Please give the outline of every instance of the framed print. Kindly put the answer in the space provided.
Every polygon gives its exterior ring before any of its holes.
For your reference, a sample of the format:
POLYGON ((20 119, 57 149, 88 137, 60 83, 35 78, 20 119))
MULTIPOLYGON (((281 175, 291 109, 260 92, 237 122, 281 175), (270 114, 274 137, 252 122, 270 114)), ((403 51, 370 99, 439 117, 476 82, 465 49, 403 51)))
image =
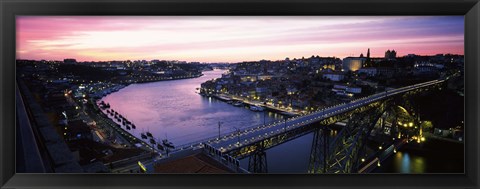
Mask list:
POLYGON ((2 58, 1 177, 2 188, 33 188, 70 187, 88 188, 119 187, 146 188, 150 187, 181 188, 211 187, 286 188, 306 187, 319 188, 371 187, 386 188, 478 188, 478 71, 478 1, 428 1, 409 2, 401 1, 375 2, 286 1, 205 2, 181 1, 116 1, 94 2, 78 1, 52 2, 2 1, 2 58))

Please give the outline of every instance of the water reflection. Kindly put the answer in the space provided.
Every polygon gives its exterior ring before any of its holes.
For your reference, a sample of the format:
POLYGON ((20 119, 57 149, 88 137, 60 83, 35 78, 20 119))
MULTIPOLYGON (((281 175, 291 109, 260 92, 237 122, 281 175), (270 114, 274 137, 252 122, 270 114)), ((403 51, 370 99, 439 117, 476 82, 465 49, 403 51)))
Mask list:
POLYGON ((400 152, 396 154, 397 157, 401 159, 401 171, 399 172, 404 173, 409 173, 410 171, 410 157, 408 153, 404 154, 401 152, 400 152))
POLYGON ((411 167, 412 173, 425 173, 426 166, 424 157, 422 157, 416 156, 414 159, 412 165, 411 163, 411 167))
POLYGON ((136 125, 138 129, 130 131, 136 136, 140 138, 140 133, 148 131, 152 133, 154 137, 162 139, 167 138, 176 145, 180 145, 211 137, 218 135, 218 122, 222 122, 221 129, 221 133, 225 133, 234 131, 234 127, 241 128, 268 123, 282 119, 283 116, 272 113, 265 114, 265 120, 262 112, 253 112, 245 108, 239 108, 210 97, 204 97, 196 93, 196 88, 199 88, 201 83, 211 79, 220 77, 224 70, 215 70, 213 71, 204 72, 205 75, 199 78, 139 84, 134 84, 109 95, 103 98, 106 103, 110 103, 111 107, 136 125))
POLYGON ((395 168, 394 172, 403 173, 424 173, 425 171, 426 166, 424 157, 419 156, 411 155, 407 152, 396 152, 398 153, 394 154, 394 158, 393 163, 395 168))
MULTIPOLYGON (((195 92, 201 83, 211 79, 221 77, 222 69, 203 73, 206 74, 200 78, 140 84, 134 84, 108 96, 103 99, 106 103, 110 103, 111 107, 131 121, 137 126, 137 130, 131 130, 132 134, 139 137, 141 132, 149 131, 157 138, 167 138, 175 144, 179 145, 218 135, 218 122, 224 122, 221 126, 221 133, 233 132, 235 128, 241 128, 283 120, 283 116, 275 113, 252 112, 246 108, 239 108, 213 98, 203 97, 195 92)), ((430 140, 421 151, 428 149, 433 150, 423 154, 416 151, 410 151, 400 150, 373 172, 386 173, 414 173, 437 172, 463 172, 463 145, 446 143, 430 140), (437 146, 442 148, 436 150, 437 146), (444 152, 452 152, 447 154, 444 152)), ((313 137, 313 132, 301 137, 267 150, 267 158, 270 173, 307 173, 313 137)), ((248 157, 242 161, 242 167, 248 167, 248 157)), ((332 129, 331 136, 335 136, 339 132, 332 129)))

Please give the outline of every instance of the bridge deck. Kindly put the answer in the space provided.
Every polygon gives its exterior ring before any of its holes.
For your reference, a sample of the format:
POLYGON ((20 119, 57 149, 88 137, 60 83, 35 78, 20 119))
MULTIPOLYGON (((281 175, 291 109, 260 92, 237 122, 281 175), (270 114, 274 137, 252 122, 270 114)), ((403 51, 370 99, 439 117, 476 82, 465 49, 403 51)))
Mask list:
POLYGON ((399 94, 441 83, 446 80, 434 80, 431 81, 395 89, 372 95, 349 102, 326 108, 307 115, 302 115, 290 118, 285 121, 280 121, 267 125, 244 129, 239 132, 232 132, 224 135, 219 138, 212 138, 201 141, 180 146, 177 150, 181 150, 187 148, 195 148, 200 147, 204 144, 207 143, 223 152, 234 150, 243 146, 254 144, 260 141, 278 134, 290 131, 322 120, 326 118, 341 114, 386 98, 399 94))

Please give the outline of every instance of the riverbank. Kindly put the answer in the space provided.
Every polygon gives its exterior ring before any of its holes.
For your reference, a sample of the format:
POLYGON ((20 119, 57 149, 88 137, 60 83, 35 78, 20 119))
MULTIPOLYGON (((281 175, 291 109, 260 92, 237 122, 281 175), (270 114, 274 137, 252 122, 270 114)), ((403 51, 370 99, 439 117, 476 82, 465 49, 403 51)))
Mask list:
MULTIPOLYGON (((275 121, 283 120, 283 115, 268 112, 264 113, 251 111, 246 108, 239 108, 223 102, 215 97, 207 98, 198 95, 198 89, 201 83, 220 77, 224 70, 216 70, 209 72, 205 72, 205 75, 199 78, 184 80, 160 82, 145 84, 131 85, 128 87, 105 97, 102 100, 137 125, 137 130, 149 131, 155 138, 167 139, 173 143, 176 148, 192 142, 215 136, 218 136, 218 123, 222 122, 220 133, 229 133, 235 131, 234 127, 239 128, 243 128, 251 126, 257 126, 275 121)), ((131 131, 135 136, 140 137, 140 133, 131 131)))
POLYGON ((126 84, 143 83, 147 83, 163 81, 179 80, 184 79, 189 79, 196 78, 200 77, 204 75, 203 73, 199 74, 198 74, 190 76, 178 76, 162 77, 157 79, 155 78, 146 79, 128 80, 119 81, 119 83, 126 84))
POLYGON ((96 99, 100 99, 110 94, 117 92, 122 89, 132 84, 137 84, 150 83, 164 81, 180 80, 185 79, 191 79, 200 77, 204 75, 203 73, 198 75, 188 76, 174 77, 170 77, 159 79, 151 80, 153 79, 148 80, 134 81, 130 80, 116 83, 113 84, 113 86, 103 89, 100 90, 94 93, 89 95, 89 97, 96 99))
POLYGON ((393 142, 385 148, 382 145, 382 149, 381 149, 377 152, 364 159, 363 158, 361 159, 362 163, 358 172, 359 173, 367 173, 371 172, 382 165, 383 162, 389 158, 405 145, 407 143, 407 139, 401 139, 403 140, 398 140, 394 142, 393 142))
MULTIPOLYGON (((156 149, 155 144, 150 144, 146 140, 150 139, 148 138, 144 140, 132 134, 129 130, 136 129, 135 126, 128 126, 122 127, 122 120, 118 121, 107 111, 113 111, 108 103, 108 108, 101 104, 103 98, 109 95, 119 91, 133 83, 129 83, 125 84, 114 84, 112 87, 106 88, 97 92, 98 95, 94 95, 90 102, 93 107, 94 111, 88 112, 96 118, 96 120, 104 123, 114 130, 117 135, 126 141, 128 141, 128 147, 134 147, 155 153, 162 157, 164 156, 163 151, 156 149)), ((197 78, 203 76, 203 72, 202 74, 195 75, 190 77, 187 76, 183 77, 169 77, 165 79, 151 81, 141 82, 136 83, 152 83, 162 81, 167 81, 188 79, 197 78)), ((103 136, 98 135, 99 139, 103 136)), ((154 140, 158 143, 160 141, 154 140)), ((119 117, 123 117, 121 114, 119 117)))
POLYGON ((248 107, 255 106, 264 108, 272 112, 278 113, 285 116, 292 117, 297 116, 302 114, 301 112, 285 109, 276 107, 257 101, 251 101, 247 99, 232 95, 227 94, 223 94, 219 95, 213 94, 214 95, 209 95, 215 98, 225 102, 234 101, 240 102, 244 105, 246 104, 248 107))
POLYGON ((151 145, 150 145, 141 139, 136 137, 127 130, 124 129, 121 124, 115 121, 111 117, 108 113, 106 113, 107 109, 103 109, 99 107, 100 102, 99 101, 101 100, 99 100, 92 104, 96 105, 96 109, 98 109, 99 113, 91 112, 98 120, 101 120, 108 125, 113 129, 126 140, 129 142, 130 146, 134 146, 141 149, 154 152, 155 147, 151 145))
POLYGON ((412 142, 406 144, 393 155, 388 158, 383 162, 381 167, 378 167, 371 172, 376 173, 416 173, 414 174, 423 173, 464 173, 465 169, 464 159, 465 157, 464 144, 456 142, 451 142, 444 140, 438 140, 431 138, 422 143, 412 142))
POLYGON ((443 137, 435 135, 431 133, 425 132, 424 135, 427 140, 431 139, 440 140, 456 143, 462 144, 465 142, 457 140, 450 138, 443 137))

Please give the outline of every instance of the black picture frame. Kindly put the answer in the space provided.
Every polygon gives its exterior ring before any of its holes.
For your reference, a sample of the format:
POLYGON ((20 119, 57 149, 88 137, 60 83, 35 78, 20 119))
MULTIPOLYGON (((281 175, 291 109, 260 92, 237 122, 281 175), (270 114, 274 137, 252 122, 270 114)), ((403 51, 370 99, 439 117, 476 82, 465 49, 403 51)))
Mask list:
POLYGON ((1 37, 0 42, 1 71, 0 120, 0 188, 170 188, 330 188, 479 188, 479 147, 478 143, 479 131, 479 99, 478 88, 479 84, 480 4, 478 0, 333 0, 201 0, 106 0, 102 1, 86 0, 0 0, 1 37), (310 175, 306 174, 271 174, 267 175, 219 174, 153 174, 147 175, 131 174, 15 174, 15 167, 15 45, 15 19, 16 15, 250 15, 254 16, 269 15, 465 15, 465 21, 465 109, 465 150, 465 174, 421 174, 417 175, 391 174, 310 175))

